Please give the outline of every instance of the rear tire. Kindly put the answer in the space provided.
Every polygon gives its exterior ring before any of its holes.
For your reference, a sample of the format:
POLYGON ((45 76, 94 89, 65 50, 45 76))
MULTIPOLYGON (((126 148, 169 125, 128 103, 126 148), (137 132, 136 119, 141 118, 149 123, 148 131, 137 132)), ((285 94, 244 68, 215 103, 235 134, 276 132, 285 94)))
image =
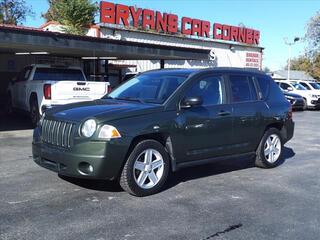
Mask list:
POLYGON ((140 197, 154 194, 160 191, 165 183, 167 179, 169 173, 170 163, 168 154, 162 144, 154 140, 143 140, 136 145, 130 154, 123 168, 120 178, 120 184, 123 189, 127 192, 135 196, 139 196, 140 197))
POLYGON ((257 167, 266 168, 272 168, 277 166, 282 162, 283 148, 283 141, 279 130, 275 128, 269 128, 265 133, 262 138, 260 143, 256 151, 256 157, 255 164, 257 167))
POLYGON ((12 116, 14 111, 13 112, 12 97, 10 93, 9 93, 6 98, 5 110, 5 114, 8 116, 12 116))
POLYGON ((40 115, 39 111, 38 102, 36 98, 37 97, 32 97, 30 101, 30 116, 32 127, 35 128, 37 126, 38 122, 40 119, 40 115))

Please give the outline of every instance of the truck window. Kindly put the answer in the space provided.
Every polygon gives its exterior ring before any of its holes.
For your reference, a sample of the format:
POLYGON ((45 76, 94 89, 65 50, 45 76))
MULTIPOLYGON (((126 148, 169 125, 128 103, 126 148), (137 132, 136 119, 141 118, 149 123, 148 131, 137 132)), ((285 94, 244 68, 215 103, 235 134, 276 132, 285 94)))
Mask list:
POLYGON ((85 81, 85 79, 83 75, 81 70, 75 69, 70 69, 50 68, 37 68, 34 75, 33 80, 43 80, 62 81, 85 81))

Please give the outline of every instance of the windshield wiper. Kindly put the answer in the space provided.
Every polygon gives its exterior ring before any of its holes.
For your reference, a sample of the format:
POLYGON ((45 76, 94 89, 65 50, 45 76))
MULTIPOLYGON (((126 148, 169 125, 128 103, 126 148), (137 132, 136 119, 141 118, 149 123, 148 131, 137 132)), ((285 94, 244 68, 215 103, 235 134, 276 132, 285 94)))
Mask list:
POLYGON ((141 103, 145 103, 142 99, 136 98, 126 97, 122 97, 120 98, 113 98, 117 100, 133 101, 140 102, 141 103))

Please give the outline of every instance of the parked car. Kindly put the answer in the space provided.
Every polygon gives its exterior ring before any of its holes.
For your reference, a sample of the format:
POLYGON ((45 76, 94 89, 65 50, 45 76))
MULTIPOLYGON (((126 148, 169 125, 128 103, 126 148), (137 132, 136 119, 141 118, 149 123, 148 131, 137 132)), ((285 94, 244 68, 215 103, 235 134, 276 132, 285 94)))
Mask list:
POLYGON ((314 94, 320 95, 320 84, 314 81, 297 80, 291 80, 291 82, 298 83, 305 87, 308 90, 314 92, 314 94))
POLYGON ((181 168, 223 160, 224 161, 242 157, 255 158, 255 165, 264 168, 277 167, 282 161, 283 145, 292 138, 294 129, 291 106, 279 88, 270 77, 259 71, 234 68, 213 68, 204 70, 190 69, 158 70, 140 74, 126 82, 101 99, 89 102, 71 104, 51 109, 45 113, 34 132, 32 148, 34 161, 41 166, 64 175, 81 178, 98 179, 113 179, 118 180, 123 189, 136 196, 146 196, 160 191, 167 179, 169 172, 174 172, 181 168))
POLYGON ((88 101, 103 97, 107 92, 109 83, 105 82, 88 82, 81 68, 77 67, 62 67, 47 65, 34 64, 24 68, 10 84, 7 93, 8 98, 7 108, 7 112, 10 113, 14 110, 24 111, 29 113, 33 126, 37 124, 41 115, 46 109, 61 105, 75 102, 88 101))
POLYGON ((300 95, 303 97, 305 104, 305 109, 320 109, 320 94, 317 93, 312 91, 308 91, 304 86, 298 83, 289 81, 275 81, 284 92, 289 92, 300 95))
POLYGON ((288 92, 284 92, 284 95, 289 102, 291 103, 293 110, 305 110, 306 107, 303 97, 297 94, 292 93, 288 92))

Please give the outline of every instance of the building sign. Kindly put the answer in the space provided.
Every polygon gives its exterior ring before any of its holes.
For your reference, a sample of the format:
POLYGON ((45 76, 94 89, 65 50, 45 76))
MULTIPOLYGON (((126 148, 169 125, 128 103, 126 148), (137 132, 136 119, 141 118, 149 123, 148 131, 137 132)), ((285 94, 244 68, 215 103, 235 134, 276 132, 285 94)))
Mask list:
POLYGON ((247 52, 246 55, 246 67, 259 68, 260 68, 260 61, 261 55, 259 53, 253 52, 247 52))
POLYGON ((175 34, 180 33, 184 35, 203 37, 227 41, 231 41, 248 44, 259 45, 260 37, 260 31, 243 27, 232 26, 218 23, 214 23, 213 25, 208 21, 186 17, 181 18, 180 25, 178 16, 174 14, 162 13, 161 12, 148 9, 137 8, 133 6, 129 6, 102 1, 100 4, 100 22, 103 23, 122 25, 126 27, 142 28, 144 30, 152 30, 158 32, 169 34, 175 34))

